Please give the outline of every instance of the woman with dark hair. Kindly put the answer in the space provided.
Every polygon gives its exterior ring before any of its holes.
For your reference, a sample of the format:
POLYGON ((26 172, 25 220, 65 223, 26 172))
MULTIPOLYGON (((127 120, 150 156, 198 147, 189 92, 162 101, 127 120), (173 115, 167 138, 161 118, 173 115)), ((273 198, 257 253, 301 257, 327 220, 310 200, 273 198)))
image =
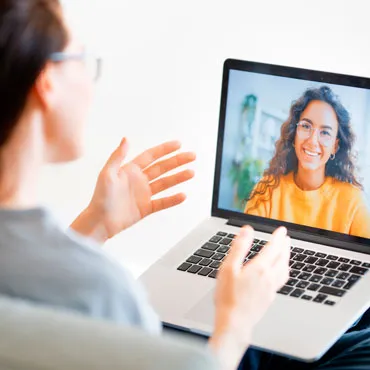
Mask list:
MULTIPOLYGON (((163 174, 195 159, 191 153, 181 153, 167 159, 161 158, 176 151, 179 147, 178 142, 170 142, 144 152, 129 163, 123 164, 128 145, 124 139, 109 159, 99 175, 95 191, 90 203, 68 230, 62 230, 50 211, 40 206, 37 199, 39 176, 43 164, 69 162, 81 157, 83 129, 92 89, 91 79, 98 76, 99 64, 95 58, 91 59, 68 26, 58 0, 0 0, 0 7, 0 280, 0 294, 112 321, 120 324, 137 326, 153 334, 160 333, 161 323, 148 302, 142 289, 126 270, 106 257, 100 248, 102 243, 152 213, 183 202, 184 196, 179 194, 166 198, 152 200, 152 196, 192 177, 192 172, 186 171, 162 178, 163 174), (90 62, 94 69, 87 68, 90 62)), ((219 360, 221 370, 235 369, 249 344, 253 330, 288 277, 290 241, 284 228, 278 229, 262 252, 244 267, 243 262, 253 240, 253 230, 245 226, 234 241, 227 258, 223 263, 217 276, 214 331, 208 345, 219 360)), ((364 331, 361 336, 339 342, 339 348, 328 357, 347 369, 370 369, 368 333, 364 331)), ((268 369, 287 369, 287 364, 275 363, 275 358, 268 369)), ((306 365, 295 362, 294 370, 306 365)), ((326 367, 327 359, 321 369, 334 369, 331 365, 326 367)), ((252 356, 254 366, 259 356, 252 356)), ((249 359, 249 351, 244 360, 249 359)))
POLYGON ((355 175, 355 159, 353 153, 355 138, 351 126, 349 113, 344 107, 329 87, 324 86, 316 89, 308 89, 301 98, 294 102, 291 108, 289 117, 281 129, 281 136, 276 143, 275 154, 264 173, 262 180, 256 185, 247 202, 245 209, 245 213, 352 235, 370 238, 370 227, 363 227, 370 224, 370 213, 364 197, 362 185, 355 175))
MULTIPOLYGON (((130 162, 123 164, 127 151, 127 143, 125 138, 113 153, 100 173, 91 202, 67 231, 61 228, 49 210, 39 205, 38 198, 39 173, 45 163, 66 163, 81 157, 83 133, 92 90, 92 81, 100 75, 100 61, 87 53, 68 25, 58 0, 0 0, 0 263, 0 294, 6 295, 124 324, 137 326, 153 334, 160 334, 161 323, 148 302, 142 289, 126 270, 106 257, 101 250, 101 244, 150 214, 179 204, 185 199, 182 193, 163 198, 151 199, 155 195, 193 177, 192 171, 186 170, 164 177, 162 175, 194 160, 194 153, 180 153, 167 158, 162 158, 180 149, 179 142, 169 142, 146 151, 130 162)), ((263 253, 247 267, 243 267, 242 262, 253 240, 253 230, 247 227, 235 241, 231 252, 218 277, 215 331, 209 343, 224 369, 235 368, 249 343, 252 330, 288 278, 289 239, 284 228, 278 230, 263 253), (236 319, 240 327, 233 325, 236 319), (261 276, 262 269, 268 271, 261 276)))

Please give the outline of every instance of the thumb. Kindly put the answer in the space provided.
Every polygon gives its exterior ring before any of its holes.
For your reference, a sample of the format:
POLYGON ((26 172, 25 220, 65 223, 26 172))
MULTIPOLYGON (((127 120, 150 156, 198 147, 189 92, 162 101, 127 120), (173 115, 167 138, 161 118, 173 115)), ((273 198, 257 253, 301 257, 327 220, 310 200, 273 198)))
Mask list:
POLYGON ((105 166, 107 170, 108 169, 114 169, 118 171, 120 169, 121 165, 127 154, 128 150, 128 143, 126 138, 123 138, 120 144, 113 153, 112 153, 105 166))
POLYGON ((233 268, 240 268, 243 263, 246 256, 252 245, 254 237, 254 232, 253 228, 249 226, 244 226, 241 230, 239 235, 237 236, 232 244, 229 255, 227 260, 227 264, 233 265, 233 268))

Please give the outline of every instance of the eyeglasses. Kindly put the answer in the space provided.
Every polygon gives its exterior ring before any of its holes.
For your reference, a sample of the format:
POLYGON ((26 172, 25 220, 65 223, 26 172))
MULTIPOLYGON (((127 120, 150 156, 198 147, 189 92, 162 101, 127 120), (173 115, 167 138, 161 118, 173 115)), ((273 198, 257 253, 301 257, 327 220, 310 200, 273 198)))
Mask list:
POLYGON ((100 78, 101 74, 102 66, 102 59, 90 54, 84 52, 80 53, 55 52, 50 55, 49 59, 54 62, 58 63, 59 62, 63 62, 69 60, 81 60, 85 63, 89 73, 94 81, 96 81, 100 78))
POLYGON ((315 131, 318 131, 318 140, 320 144, 324 146, 328 146, 334 142, 335 138, 333 134, 330 130, 324 128, 320 129, 319 128, 315 128, 309 123, 305 121, 301 121, 296 124, 297 128, 297 132, 298 136, 302 139, 307 139, 311 137, 315 131))

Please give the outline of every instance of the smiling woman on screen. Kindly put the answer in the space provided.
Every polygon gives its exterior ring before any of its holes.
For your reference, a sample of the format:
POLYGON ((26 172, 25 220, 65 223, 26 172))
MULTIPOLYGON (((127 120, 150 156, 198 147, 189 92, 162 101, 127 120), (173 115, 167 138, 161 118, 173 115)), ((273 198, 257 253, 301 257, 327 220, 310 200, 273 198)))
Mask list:
POLYGON ((363 192, 363 186, 356 177, 354 173, 355 168, 352 150, 355 140, 350 121, 350 115, 329 87, 324 86, 317 89, 309 89, 291 106, 289 118, 281 127, 281 136, 276 143, 275 154, 264 173, 263 177, 253 190, 246 204, 245 213, 309 226, 362 237, 370 238, 370 229, 364 225, 370 225, 370 213, 363 192))

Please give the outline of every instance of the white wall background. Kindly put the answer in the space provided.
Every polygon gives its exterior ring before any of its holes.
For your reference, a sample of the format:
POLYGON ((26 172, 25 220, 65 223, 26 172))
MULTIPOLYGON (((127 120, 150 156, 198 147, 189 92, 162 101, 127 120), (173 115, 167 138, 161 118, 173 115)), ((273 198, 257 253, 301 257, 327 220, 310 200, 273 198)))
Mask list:
POLYGON ((192 166, 197 174, 193 182, 179 187, 188 193, 188 201, 178 208, 152 216, 109 242, 104 248, 138 275, 208 214, 210 209, 220 94, 222 63, 229 57, 359 75, 370 76, 370 23, 368 19, 368 0, 312 0, 308 2, 293 0, 243 0, 189 0, 185 1, 163 0, 128 1, 124 0, 64 0, 78 29, 104 58, 103 78, 96 89, 96 97, 88 128, 86 155, 82 160, 69 165, 46 169, 42 180, 43 200, 55 209, 63 222, 67 226, 89 201, 97 175, 111 151, 117 146, 122 136, 127 136, 131 143, 130 157, 153 145, 172 138, 182 140, 185 150, 195 150, 198 156, 197 163, 192 166))

